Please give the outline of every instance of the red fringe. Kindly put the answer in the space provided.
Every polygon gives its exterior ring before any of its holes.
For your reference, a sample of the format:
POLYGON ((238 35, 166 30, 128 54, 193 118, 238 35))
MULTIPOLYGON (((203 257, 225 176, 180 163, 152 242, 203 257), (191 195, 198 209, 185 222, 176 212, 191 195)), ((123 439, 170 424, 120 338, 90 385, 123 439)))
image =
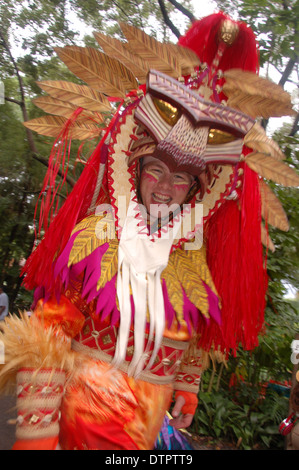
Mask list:
POLYGON ((70 118, 66 122, 58 136, 55 140, 50 153, 48 167, 43 183, 42 189, 37 202, 35 210, 35 219, 38 208, 39 202, 41 199, 40 208, 40 212, 38 230, 38 234, 40 234, 42 229, 47 231, 48 225, 57 213, 59 199, 57 196, 60 190, 64 185, 67 177, 69 163, 71 143, 70 135, 72 127, 84 109, 79 107, 74 112, 70 118), (63 176, 57 186, 56 182, 57 178, 60 169, 62 170, 63 176))
POLYGON ((261 240, 261 227, 260 198, 257 175, 244 164, 243 190, 239 201, 227 200, 209 222, 206 235, 207 241, 207 261, 222 304, 222 326, 219 328, 215 325, 206 328, 200 341, 201 346, 208 349, 213 343, 224 351, 235 353, 240 343, 246 351, 252 349, 258 345, 258 335, 262 328, 264 319, 265 299, 267 287, 267 279, 263 256, 263 250, 261 240))
MULTIPOLYGON (((219 47, 219 42, 218 35, 221 22, 226 19, 231 19, 223 13, 219 12, 206 17, 193 23, 191 27, 184 36, 179 39, 179 44, 192 50, 198 55, 202 63, 206 63, 211 66, 219 47)), ((240 68, 248 71, 257 72, 259 65, 259 55, 255 36, 252 30, 243 22, 235 22, 239 27, 239 32, 237 37, 233 44, 226 48, 219 63, 218 69, 225 70, 233 68, 240 68)))
POLYGON ((24 283, 25 287, 30 290, 40 286, 46 287, 50 285, 53 278, 53 263, 67 242, 74 227, 86 214, 91 202, 98 175, 100 160, 100 156, 105 136, 98 145, 91 156, 74 188, 48 228, 45 236, 36 249, 32 252, 25 265, 22 274, 25 274, 24 283))

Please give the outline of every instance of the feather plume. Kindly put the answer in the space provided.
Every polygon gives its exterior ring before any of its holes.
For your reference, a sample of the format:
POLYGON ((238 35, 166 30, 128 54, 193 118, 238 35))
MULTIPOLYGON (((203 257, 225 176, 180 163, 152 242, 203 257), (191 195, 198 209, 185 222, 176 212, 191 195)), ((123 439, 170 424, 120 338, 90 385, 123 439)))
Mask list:
POLYGON ((68 372, 73 372, 75 357, 70 348, 70 340, 60 331, 56 328, 43 328, 42 322, 33 316, 30 319, 24 311, 18 318, 16 315, 7 317, 1 326, 2 330, 0 338, 4 345, 5 357, 5 364, 0 367, 0 392, 5 393, 8 389, 14 385, 17 372, 22 368, 32 368, 36 369, 45 368, 62 369, 68 372))
POLYGON ((40 88, 56 99, 68 102, 78 107, 82 107, 84 109, 95 112, 108 112, 111 110, 111 106, 107 98, 102 94, 86 85, 79 85, 71 82, 63 81, 44 81, 40 82, 37 82, 40 88))
MULTIPOLYGON (((66 101, 59 100, 50 96, 43 96, 33 100, 33 103, 38 107, 48 113, 58 116, 62 116, 67 118, 71 117, 74 112, 78 107, 66 101)), ((83 110, 85 111, 78 117, 78 120, 82 120, 82 116, 84 119, 88 116, 94 121, 98 123, 103 122, 103 116, 98 113, 96 114, 87 110, 83 110)))
POLYGON ((266 118, 273 117, 277 117, 287 115, 294 115, 295 113, 292 107, 291 98, 289 93, 285 92, 282 87, 265 78, 260 77, 254 73, 250 72, 246 72, 238 69, 232 69, 224 73, 225 82, 223 86, 223 91, 228 98, 227 105, 231 107, 239 110, 255 118, 259 116, 266 118))
POLYGON ((172 54, 176 56, 178 62, 181 67, 182 71, 182 75, 190 75, 194 70, 194 68, 200 65, 200 60, 196 53, 189 49, 178 44, 167 44, 168 49, 170 50, 172 54))
POLYGON ((129 91, 132 89, 137 89, 138 85, 136 78, 130 69, 125 66, 121 61, 97 50, 96 48, 86 47, 85 52, 91 57, 93 61, 97 61, 104 65, 106 69, 110 70, 113 74, 121 79, 127 91, 129 91))
POLYGON ((209 318, 209 312, 208 295, 205 288, 203 284, 199 278, 197 273, 193 270, 193 266, 188 262, 188 258, 186 254, 183 250, 177 250, 177 255, 174 259, 174 267, 177 273, 177 276, 187 296, 190 300, 201 312, 206 318, 209 318))
POLYGON ((247 155, 245 160, 247 165, 253 170, 261 176, 265 178, 273 181, 284 186, 297 187, 299 186, 299 177, 295 171, 286 164, 267 155, 259 152, 254 152, 247 155))
POLYGON ((147 62, 137 55, 129 51, 124 43, 114 38, 105 35, 101 33, 94 33, 95 38, 106 54, 111 57, 116 58, 132 71, 132 72, 138 79, 140 83, 145 83, 147 74, 150 66, 147 62))
MULTIPOLYGON (((24 123, 25 127, 26 127, 42 135, 53 137, 58 137, 67 122, 67 118, 60 116, 45 115, 41 117, 33 119, 24 123)), ((90 119, 78 120, 72 126, 70 132, 71 138, 76 139, 83 140, 98 136, 101 133, 102 129, 94 124, 90 119)))
POLYGON ((230 83, 235 87, 252 95, 256 94, 257 92, 262 96, 275 99, 278 101, 291 105, 291 100, 290 96, 288 92, 284 91, 282 87, 265 78, 258 76, 257 74, 239 69, 232 69, 224 72, 224 77, 229 88, 230 83))
POLYGON ((124 23, 120 23, 120 26, 128 42, 128 47, 132 53, 137 55, 150 64, 151 68, 158 70, 175 78, 180 77, 182 72, 175 56, 166 45, 159 42, 155 39, 133 26, 128 25, 124 23))
POLYGON ((270 249, 273 253, 275 250, 275 246, 272 240, 269 235, 267 230, 263 224, 261 224, 261 239, 262 243, 265 247, 270 249))
POLYGON ((118 241, 119 240, 115 239, 110 241, 108 249, 103 256, 101 262, 101 276, 97 283, 97 290, 103 288, 106 284, 108 282, 117 274, 118 270, 118 241))
POLYGON ((106 67, 104 67, 102 62, 93 60, 92 56, 87 53, 87 49, 73 46, 67 46, 63 48, 55 48, 55 51, 60 58, 75 75, 84 81, 93 88, 109 96, 113 96, 121 98, 124 98, 126 94, 126 88, 121 78, 113 73, 113 71, 106 67))
POLYGON ((167 266, 162 272, 161 277, 165 281, 167 289, 167 293, 171 304, 176 312, 177 318, 180 323, 183 319, 183 314, 184 302, 181 283, 178 278, 174 262, 174 256, 170 256, 167 266))
POLYGON ((255 151, 268 154, 272 157, 278 160, 284 160, 286 157, 280 149, 277 143, 272 139, 268 137, 263 127, 256 122, 251 129, 246 135, 244 139, 244 144, 248 147, 255 151))
POLYGON ((112 219, 107 215, 106 217, 102 216, 96 216, 92 215, 87 219, 88 223, 83 229, 84 219, 81 224, 78 224, 75 229, 78 233, 74 241, 69 257, 68 266, 70 266, 78 263, 89 256, 94 251, 108 241, 111 242, 115 237, 115 227, 112 219))
POLYGON ((271 225, 283 231, 289 231, 289 225, 287 217, 282 205, 279 200, 264 181, 260 179, 259 182, 261 198, 261 207, 262 215, 263 219, 267 221, 271 225))

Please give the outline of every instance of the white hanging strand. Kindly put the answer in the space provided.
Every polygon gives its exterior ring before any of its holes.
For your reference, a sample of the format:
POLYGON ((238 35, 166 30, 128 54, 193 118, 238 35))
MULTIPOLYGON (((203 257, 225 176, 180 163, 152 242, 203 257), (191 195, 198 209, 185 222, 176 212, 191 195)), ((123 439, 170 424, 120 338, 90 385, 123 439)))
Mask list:
POLYGON ((171 229, 155 241, 151 241, 149 237, 139 233, 138 220, 136 216, 136 204, 131 200, 128 210, 119 245, 118 260, 117 292, 120 310, 120 323, 113 365, 117 366, 125 360, 132 318, 130 292, 131 286, 134 305, 134 354, 127 373, 136 377, 145 368, 145 364, 149 356, 149 350, 154 340, 153 352, 146 368, 151 368, 161 344, 165 325, 165 318, 164 301, 161 283, 161 274, 167 265, 170 251, 173 241, 181 225, 181 218, 176 224, 175 230, 171 229), (147 315, 147 309, 149 313, 149 336, 146 348, 145 347, 145 339, 147 315))

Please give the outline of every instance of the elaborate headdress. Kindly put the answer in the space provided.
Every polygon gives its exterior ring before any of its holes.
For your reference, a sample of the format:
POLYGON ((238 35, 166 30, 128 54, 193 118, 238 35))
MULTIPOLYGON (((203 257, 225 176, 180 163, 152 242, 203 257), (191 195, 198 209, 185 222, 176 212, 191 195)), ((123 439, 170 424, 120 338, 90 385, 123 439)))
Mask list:
POLYGON ((49 296, 68 284, 71 266, 83 275, 83 296, 89 301, 96 301, 97 313, 104 305, 110 315, 119 309, 121 313, 121 331, 118 346, 118 359, 122 360, 128 338, 131 316, 135 312, 135 335, 136 362, 144 339, 140 332, 144 330, 148 312, 150 320, 150 338, 155 339, 158 346, 164 327, 161 310, 165 304, 166 315, 181 321, 203 322, 198 343, 205 348, 215 346, 227 351, 235 351, 240 342, 247 348, 255 347, 262 323, 267 285, 261 239, 269 246, 261 218, 285 231, 288 225, 284 211, 263 179, 271 179, 282 185, 298 185, 299 179, 295 172, 283 163, 284 155, 254 119, 293 114, 290 96, 278 86, 257 75, 258 63, 257 47, 253 33, 246 25, 231 20, 220 12, 197 22, 177 44, 163 44, 132 26, 121 24, 127 43, 101 34, 94 35, 104 52, 88 47, 84 48, 72 46, 55 49, 59 56, 72 72, 85 82, 88 86, 60 81, 46 81, 38 84, 48 95, 35 100, 35 104, 51 114, 25 123, 27 127, 42 134, 57 137, 43 191, 41 224, 55 210, 53 185, 59 164, 67 161, 69 138, 95 142, 99 140, 77 184, 47 230, 45 237, 29 258, 25 267, 25 287, 36 290, 36 296, 49 296), (149 155, 161 159, 170 167, 190 172, 199 177, 202 187, 194 196, 187 208, 154 233, 149 233, 139 211, 135 183, 139 158, 149 155), (203 229, 208 267, 202 250, 182 250, 186 243, 196 241, 203 229), (118 293, 119 304, 109 309, 102 293, 104 286, 118 293), (198 222, 197 209, 203 207, 203 225, 198 222), (221 303, 222 326, 218 321, 218 296, 221 303), (121 238, 125 228, 133 233, 131 238, 121 238), (103 204, 111 204, 113 211, 107 215, 103 204), (156 258, 149 255, 152 243, 156 248, 156 258), (189 229, 181 232, 182 220, 189 229), (206 320, 198 319, 198 309, 206 320), (137 240, 135 234, 146 234, 137 240))

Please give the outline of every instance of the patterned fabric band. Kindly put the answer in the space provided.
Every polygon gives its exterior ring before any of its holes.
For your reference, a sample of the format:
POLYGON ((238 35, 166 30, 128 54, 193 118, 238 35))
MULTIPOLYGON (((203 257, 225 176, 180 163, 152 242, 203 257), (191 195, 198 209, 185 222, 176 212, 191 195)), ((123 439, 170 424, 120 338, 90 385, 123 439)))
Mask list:
MULTIPOLYGON (((139 376, 139 379, 156 384, 166 384, 175 383, 175 389, 188 391, 197 393, 200 380, 201 370, 199 358, 188 366, 185 362, 184 358, 185 352, 188 347, 188 342, 169 338, 163 337, 159 351, 153 364, 149 370, 143 370, 139 376)), ((78 353, 85 354, 94 359, 109 363, 113 360, 117 335, 117 328, 109 326, 106 328, 97 328, 93 319, 89 317, 85 319, 85 325, 80 333, 72 342, 72 349, 78 353)), ((118 368, 127 374, 134 350, 134 339, 133 332, 130 330, 126 358, 118 368)))
POLYGON ((17 439, 22 440, 53 437, 59 435, 60 406, 64 390, 65 378, 65 372, 57 369, 43 369, 39 370, 29 369, 21 369, 17 375, 17 405, 18 413, 16 435, 17 439))
POLYGON ((194 393, 198 393, 201 377, 201 368, 198 366, 187 365, 183 364, 179 372, 176 377, 174 388, 177 390, 186 391, 194 393))

